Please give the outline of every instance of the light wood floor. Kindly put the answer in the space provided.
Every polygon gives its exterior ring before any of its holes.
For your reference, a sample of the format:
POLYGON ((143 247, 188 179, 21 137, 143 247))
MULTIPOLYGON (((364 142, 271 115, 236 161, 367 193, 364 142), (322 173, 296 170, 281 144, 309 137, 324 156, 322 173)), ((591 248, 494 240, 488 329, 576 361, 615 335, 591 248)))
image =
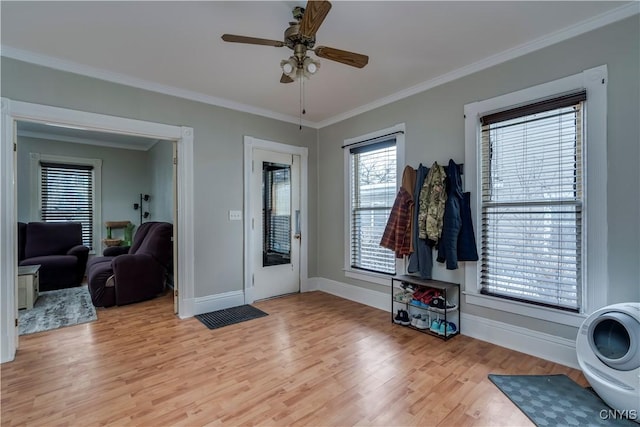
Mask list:
POLYGON ((587 384, 579 371, 460 335, 447 342, 392 324, 388 313, 319 292, 314 292, 255 303, 270 316, 210 331, 195 318, 180 320, 173 315, 170 295, 144 303, 98 311, 99 321, 22 337, 16 359, 1 366, 1 426, 26 425, 129 425, 152 426, 185 425, 372 425, 531 426, 531 422, 486 378, 489 373, 524 374, 564 373, 583 385, 587 384))

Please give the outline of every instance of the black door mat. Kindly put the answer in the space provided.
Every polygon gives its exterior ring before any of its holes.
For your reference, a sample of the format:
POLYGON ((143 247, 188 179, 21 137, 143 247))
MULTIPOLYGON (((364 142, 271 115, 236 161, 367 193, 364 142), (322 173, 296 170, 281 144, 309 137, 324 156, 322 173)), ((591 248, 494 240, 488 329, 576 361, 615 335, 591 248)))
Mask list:
POLYGON ((576 383, 565 375, 499 375, 489 374, 489 379, 537 426, 574 426, 578 427, 593 426, 637 426, 637 424, 621 417, 612 416, 614 411, 605 404, 598 396, 576 383))
POLYGON ((215 329, 249 320, 267 316, 268 314, 250 305, 244 305, 240 306, 216 311, 197 315, 195 317, 210 329, 215 329))

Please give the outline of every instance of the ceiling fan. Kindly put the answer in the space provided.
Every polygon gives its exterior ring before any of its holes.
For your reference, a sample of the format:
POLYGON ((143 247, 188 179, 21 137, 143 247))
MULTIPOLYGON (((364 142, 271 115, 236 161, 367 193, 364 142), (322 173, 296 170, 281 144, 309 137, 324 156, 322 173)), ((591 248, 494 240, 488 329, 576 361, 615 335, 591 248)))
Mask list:
POLYGON ((314 47, 316 42, 315 35, 331 8, 331 3, 327 1, 308 0, 306 8, 296 7, 292 11, 295 21, 289 22, 289 26, 284 33, 284 41, 266 39, 228 34, 222 35, 222 40, 229 42, 281 47, 286 46, 293 50, 294 54, 280 64, 283 71, 280 81, 282 83, 290 83, 300 77, 311 77, 319 68, 320 63, 307 55, 308 51, 312 51, 319 57, 342 63, 353 67, 362 68, 368 63, 369 56, 325 46, 314 47))

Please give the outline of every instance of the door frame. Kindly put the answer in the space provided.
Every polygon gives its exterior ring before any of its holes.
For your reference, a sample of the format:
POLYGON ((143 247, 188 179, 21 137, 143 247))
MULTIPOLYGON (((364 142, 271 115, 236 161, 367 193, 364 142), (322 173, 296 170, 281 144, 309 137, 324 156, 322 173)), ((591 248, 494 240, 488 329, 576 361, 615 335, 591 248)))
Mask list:
POLYGON ((178 303, 179 317, 184 318, 193 316, 194 274, 194 247, 193 132, 191 128, 68 109, 1 98, 2 131, 0 137, 0 164, 1 168, 0 201, 0 260, 2 266, 0 277, 0 364, 15 359, 17 329, 15 325, 16 319, 15 293, 17 286, 17 204, 17 168, 15 159, 14 134, 13 130, 17 121, 29 121, 60 123, 101 131, 175 141, 178 149, 177 168, 177 178, 180 185, 177 202, 179 215, 174 220, 177 233, 178 262, 176 279, 179 284, 178 303))
POLYGON ((309 290, 308 275, 308 169, 308 148, 296 146, 260 139, 249 136, 244 136, 244 257, 244 304, 250 304, 254 302, 252 277, 254 272, 254 266, 252 261, 251 250, 254 242, 251 224, 251 176, 253 164, 253 149, 258 148, 263 150, 300 156, 300 228, 301 232, 300 253, 300 292, 305 292, 309 290))

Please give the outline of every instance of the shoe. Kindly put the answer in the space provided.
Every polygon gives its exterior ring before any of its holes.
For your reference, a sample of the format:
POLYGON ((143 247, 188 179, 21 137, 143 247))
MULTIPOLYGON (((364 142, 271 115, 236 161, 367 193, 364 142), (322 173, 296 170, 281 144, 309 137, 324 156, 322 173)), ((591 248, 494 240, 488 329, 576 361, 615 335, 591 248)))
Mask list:
POLYGON ((410 325, 411 323, 408 312, 405 310, 400 310, 399 313, 400 318, 399 319, 399 324, 406 326, 410 325))
POLYGON ((440 292, 434 289, 428 289, 426 292, 421 295, 420 300, 427 306, 429 306, 431 302, 434 298, 436 298, 440 297, 440 292))
POLYGON ((411 326, 417 327, 417 322, 421 320, 421 315, 419 314, 413 314, 411 320, 411 326))
POLYGON ((397 314, 394 318, 394 323, 399 324, 400 324, 401 320, 401 312, 405 310, 403 310, 399 309, 397 314))
POLYGON ((415 287, 413 284, 406 282, 401 282, 401 287, 407 291, 411 293, 412 293, 415 291, 415 287))
POLYGON ((440 327, 441 322, 442 324, 442 320, 438 319, 434 319, 431 324, 430 330, 431 330, 432 332, 439 333, 440 327))
POLYGON ((407 300, 407 296, 405 291, 400 291, 402 292, 399 292, 394 295, 394 300, 398 302, 404 303, 408 302, 407 300))
POLYGON ((413 299, 419 300, 423 294, 424 294, 425 290, 421 288, 418 288, 420 289, 414 291, 413 294, 413 299))
POLYGON ((448 322, 442 321, 439 328, 438 333, 439 335, 443 335, 448 336, 453 334, 457 332, 457 328, 455 324, 451 322, 448 322))
POLYGON ((400 291, 394 295, 394 299, 395 301, 403 303, 410 303, 413 297, 411 292, 405 291, 400 291))
POLYGON ((423 330, 425 329, 429 329, 429 320, 427 316, 423 316, 417 321, 416 326, 416 328, 419 329, 423 330))
POLYGON ((422 302, 414 298, 410 300, 410 304, 415 305, 413 306, 421 307, 423 306, 422 302))
POLYGON ((441 296, 437 296, 431 301, 429 305, 431 309, 435 310, 433 311, 444 312, 445 310, 450 311, 455 310, 459 307, 456 306, 458 305, 452 304, 447 301, 441 296))

